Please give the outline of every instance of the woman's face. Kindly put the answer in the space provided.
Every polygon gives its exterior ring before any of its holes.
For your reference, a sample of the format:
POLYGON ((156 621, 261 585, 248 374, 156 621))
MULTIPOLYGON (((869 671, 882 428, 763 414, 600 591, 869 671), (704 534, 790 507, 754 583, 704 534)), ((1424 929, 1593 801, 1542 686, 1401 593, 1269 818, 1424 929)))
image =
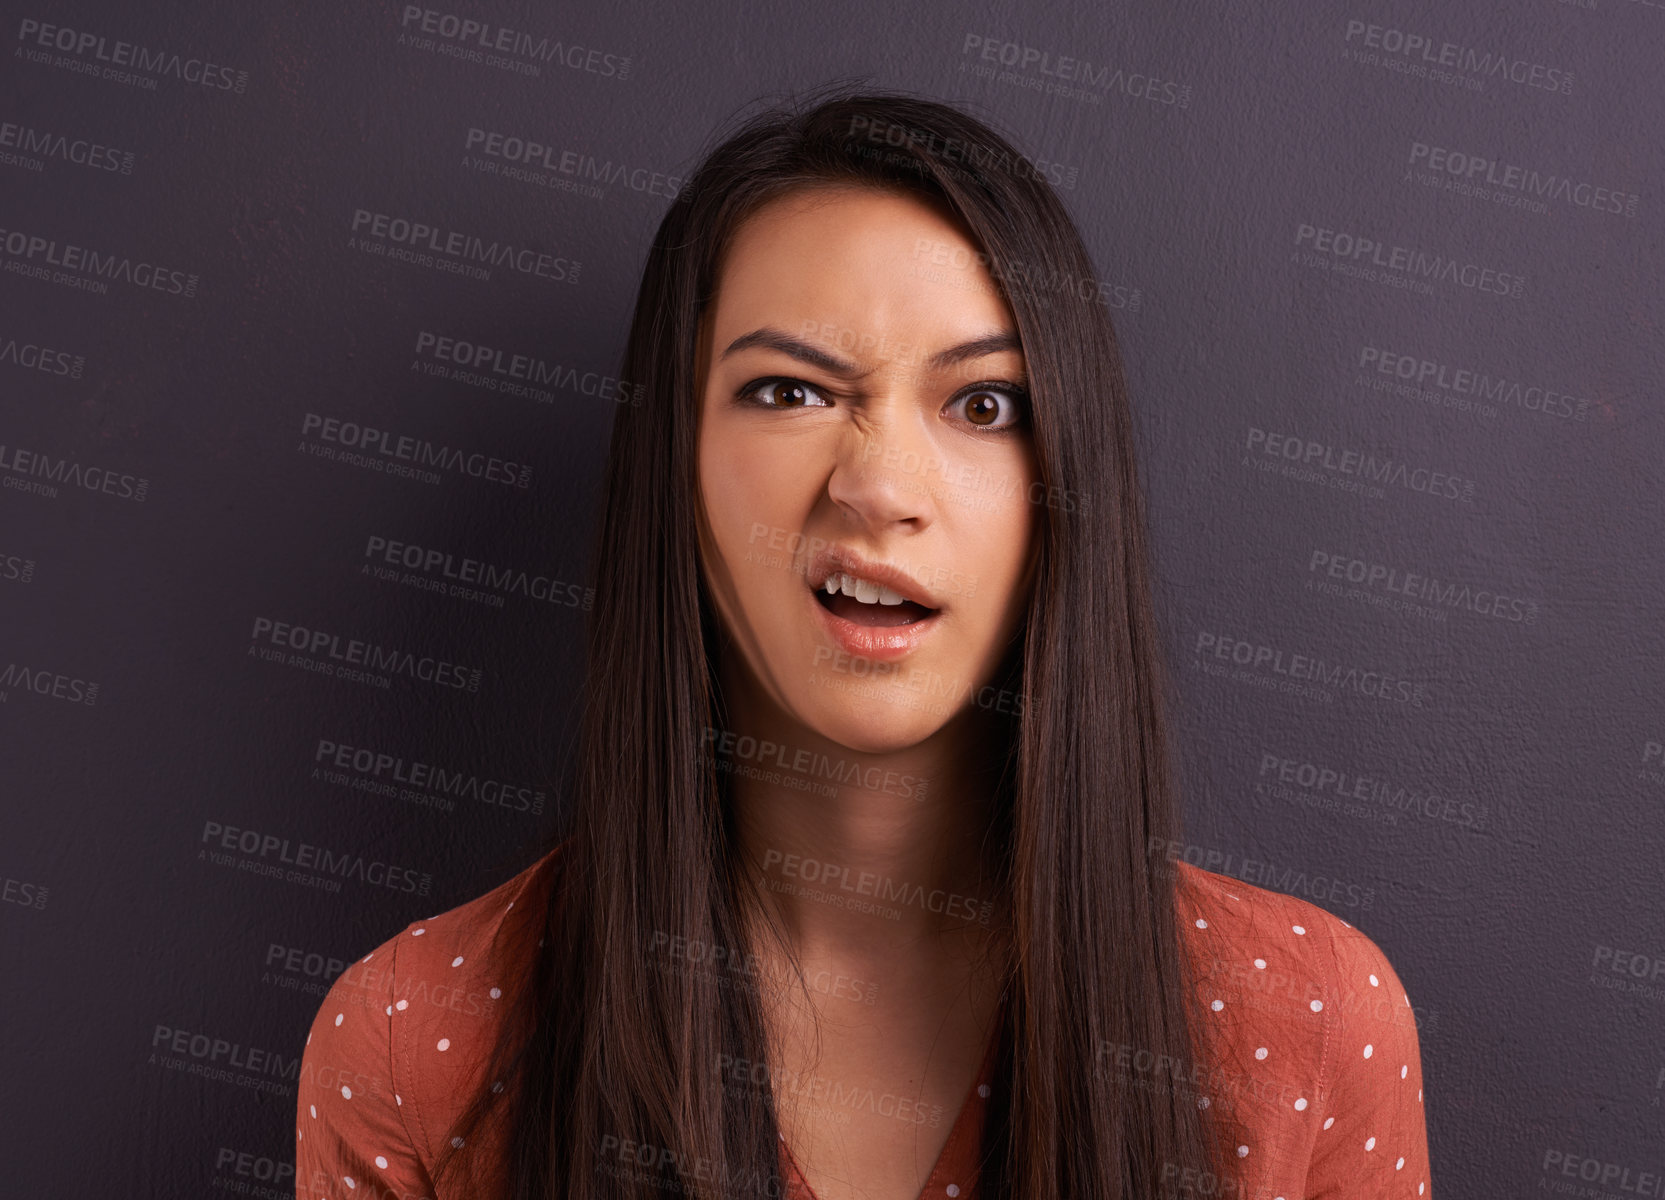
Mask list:
POLYGON ((871 189, 823 187, 775 199, 745 221, 731 241, 701 327, 698 459, 703 570, 744 674, 739 680, 808 728, 854 750, 877 753, 919 744, 971 705, 1014 714, 1018 699, 987 686, 1024 617, 1034 562, 1034 455, 1024 392, 1025 365, 1010 312, 958 220, 920 200, 871 189))

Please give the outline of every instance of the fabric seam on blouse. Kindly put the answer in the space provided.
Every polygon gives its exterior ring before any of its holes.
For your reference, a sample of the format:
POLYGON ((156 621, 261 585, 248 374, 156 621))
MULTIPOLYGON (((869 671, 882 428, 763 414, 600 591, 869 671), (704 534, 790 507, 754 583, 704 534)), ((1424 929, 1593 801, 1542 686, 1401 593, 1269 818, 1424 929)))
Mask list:
MULTIPOLYGON (((418 1091, 413 1088, 410 1109, 420 1136, 413 1136, 402 1098, 399 1067, 401 1056, 409 1062, 409 1021, 398 1022, 400 1028, 397 1045, 393 1036, 394 1014, 390 1013, 387 1017, 390 1029, 389 1046, 389 1077, 392 1082, 400 1121, 412 1146, 414 1156, 427 1182, 433 1185, 432 1174, 426 1158, 428 1139, 421 1117, 418 1091)), ((398 970, 398 953, 406 931, 402 931, 395 937, 390 968, 390 994, 393 998, 391 1003, 396 1006, 399 977, 398 970)), ((433 1189, 437 1197, 437 1185, 433 1189)))
MULTIPOLYGON (((1339 982, 1340 974, 1335 930, 1326 925, 1326 953, 1313 956, 1326 979, 1321 1051, 1317 1083, 1324 1098, 1323 1110, 1326 1121, 1335 1117, 1334 1107, 1340 1093, 1331 1077, 1336 1065, 1331 1059, 1338 1039, 1334 1036, 1340 1017, 1339 982)), ((1311 1164, 1318 1138, 1324 1130, 1324 1122, 1318 1122, 1307 1138, 1306 1169, 1303 1173, 1303 1192, 1311 1173, 1311 1164)), ((1326 922, 1333 920, 1333 915, 1327 913, 1322 919, 1326 922)))

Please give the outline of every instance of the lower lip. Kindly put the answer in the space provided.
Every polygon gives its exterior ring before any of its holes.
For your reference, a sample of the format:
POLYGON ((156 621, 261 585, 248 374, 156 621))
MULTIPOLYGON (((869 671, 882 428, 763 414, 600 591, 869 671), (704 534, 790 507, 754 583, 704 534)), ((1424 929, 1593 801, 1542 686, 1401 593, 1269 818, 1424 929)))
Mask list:
POLYGON ((806 589, 807 600, 832 640, 842 649, 851 655, 878 661, 896 661, 912 653, 935 628, 941 619, 941 610, 934 611, 928 616, 909 625, 886 627, 861 625, 838 616, 820 604, 813 590, 806 589))

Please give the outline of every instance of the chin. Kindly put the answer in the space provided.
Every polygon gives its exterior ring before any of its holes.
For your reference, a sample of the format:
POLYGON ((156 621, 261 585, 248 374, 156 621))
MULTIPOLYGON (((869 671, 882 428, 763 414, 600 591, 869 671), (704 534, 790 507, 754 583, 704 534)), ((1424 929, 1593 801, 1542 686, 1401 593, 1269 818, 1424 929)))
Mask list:
POLYGON ((858 753, 879 754, 905 749, 921 743, 937 733, 953 715, 950 711, 933 712, 933 702, 897 684, 861 683, 843 695, 810 697, 811 703, 800 710, 804 723, 824 736, 858 753))

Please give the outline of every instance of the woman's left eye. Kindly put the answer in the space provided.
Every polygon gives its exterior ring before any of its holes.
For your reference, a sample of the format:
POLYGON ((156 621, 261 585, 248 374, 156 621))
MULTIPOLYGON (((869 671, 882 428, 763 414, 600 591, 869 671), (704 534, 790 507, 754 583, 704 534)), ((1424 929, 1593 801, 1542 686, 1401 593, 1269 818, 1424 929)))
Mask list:
POLYGON ((979 428, 998 429, 1009 428, 1020 424, 1026 415, 1027 395, 1023 389, 1014 385, 980 385, 959 394, 949 402, 948 409, 963 408, 962 419, 979 428))

